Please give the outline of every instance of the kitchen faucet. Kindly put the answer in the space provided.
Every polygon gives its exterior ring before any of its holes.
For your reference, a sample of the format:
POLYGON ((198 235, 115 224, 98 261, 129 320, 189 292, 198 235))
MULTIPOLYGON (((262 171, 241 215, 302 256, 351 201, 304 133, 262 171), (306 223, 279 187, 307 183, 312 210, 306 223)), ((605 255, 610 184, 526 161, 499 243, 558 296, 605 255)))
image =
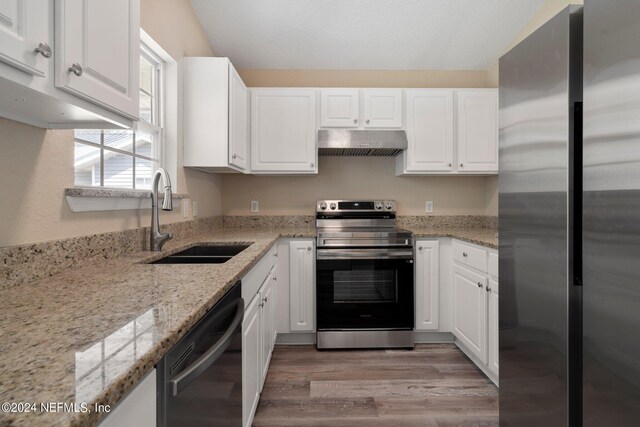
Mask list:
POLYGON ((158 203, 158 193, 157 188, 161 177, 164 188, 164 197, 162 205, 162 210, 167 211, 172 211, 172 192, 170 179, 168 173, 162 168, 158 168, 154 174, 152 188, 152 212, 150 238, 150 250, 155 251, 160 251, 165 242, 174 237, 171 233, 160 233, 159 228, 158 203))

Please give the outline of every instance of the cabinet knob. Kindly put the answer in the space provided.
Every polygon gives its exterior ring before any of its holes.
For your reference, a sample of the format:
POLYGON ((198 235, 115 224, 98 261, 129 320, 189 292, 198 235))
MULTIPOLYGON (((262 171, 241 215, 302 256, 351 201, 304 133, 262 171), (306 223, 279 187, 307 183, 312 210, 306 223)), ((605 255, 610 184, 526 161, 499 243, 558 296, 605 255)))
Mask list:
POLYGON ((353 120, 354 124, 357 124, 358 123, 358 119, 356 118, 353 120))
POLYGON ((38 47, 34 49, 35 52, 40 54, 44 57, 48 59, 52 56, 52 51, 50 47, 47 43, 43 42, 39 43, 38 47))
POLYGON ((261 303, 257 305, 262 308, 262 306, 263 308, 265 304, 264 303, 264 302, 261 303))
POLYGON ((417 250, 422 251, 423 249, 423 247, 421 246, 417 248, 419 249, 417 250))
POLYGON ((277 277, 275 276, 271 279, 274 281, 278 280, 277 279, 277 277))
POLYGON ((463 167, 464 164, 462 163, 460 163, 460 167, 463 167))
POLYGON ((477 284, 479 288, 481 288, 485 286, 480 282, 477 283, 477 284))
POLYGON ((68 68, 68 71, 73 73, 74 74, 79 77, 82 76, 83 72, 83 70, 82 66, 78 63, 73 63, 72 66, 68 68))
POLYGON ((312 168, 316 165, 314 163, 310 163, 310 167, 312 168))
POLYGON ((265 299, 264 297, 262 301, 266 303, 268 301, 268 297, 265 297, 265 299))
POLYGON ((465 258, 469 255, 465 252, 463 252, 462 256, 463 254, 463 258, 464 256, 465 258))
POLYGON ((449 165, 447 166, 452 167, 452 163, 451 162, 447 164, 449 165))
POLYGON ((278 257, 278 253, 274 253, 274 257, 277 258, 278 257))
POLYGON ((237 155, 235 154, 233 154, 232 157, 232 159, 237 159, 237 155))
POLYGON ((487 292, 491 292, 493 290, 488 286, 487 285, 486 290, 487 292))
POLYGON ((311 251, 312 250, 311 246, 308 246, 307 249, 307 251, 311 251))
POLYGON ((366 123, 369 124, 370 122, 370 120, 368 119, 366 119, 366 123))

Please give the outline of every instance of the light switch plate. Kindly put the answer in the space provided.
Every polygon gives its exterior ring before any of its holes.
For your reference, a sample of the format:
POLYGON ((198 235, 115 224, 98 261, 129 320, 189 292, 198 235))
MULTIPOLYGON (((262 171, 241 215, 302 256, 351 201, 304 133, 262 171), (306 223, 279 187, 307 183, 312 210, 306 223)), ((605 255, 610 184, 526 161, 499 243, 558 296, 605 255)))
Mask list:
POLYGON ((426 213, 433 213, 434 206, 433 201, 426 201, 426 213))
POLYGON ((255 200, 252 200, 251 202, 250 209, 252 213, 256 213, 259 212, 259 201, 255 200))

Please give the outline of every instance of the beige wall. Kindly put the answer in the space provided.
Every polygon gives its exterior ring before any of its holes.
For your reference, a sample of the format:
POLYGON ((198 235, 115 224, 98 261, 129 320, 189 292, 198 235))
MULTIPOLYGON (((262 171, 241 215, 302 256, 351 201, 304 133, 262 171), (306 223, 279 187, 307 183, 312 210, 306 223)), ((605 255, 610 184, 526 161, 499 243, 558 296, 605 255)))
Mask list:
POLYGON ((457 215, 462 214, 485 215, 486 177, 453 177, 449 176, 435 177, 413 176, 395 177, 395 158, 381 157, 319 157, 319 174, 311 176, 271 176, 227 175, 223 176, 223 207, 225 215, 250 215, 250 200, 258 200, 260 204, 260 214, 298 214, 313 215, 316 200, 328 198, 343 199, 364 198, 397 200, 399 213, 405 215, 425 215, 425 201, 430 200, 434 201, 434 215, 457 215))
MULTIPOLYGON (((0 177, 3 207, 0 214, 0 246, 6 246, 146 226, 151 222, 147 211, 124 211, 85 213, 71 213, 64 198, 63 189, 74 185, 73 162, 73 132, 65 130, 43 130, 0 118, 0 177)), ((212 56, 213 52, 196 17, 189 0, 141 0, 141 25, 176 61, 185 56, 212 56)), ((201 217, 221 214, 221 178, 217 176, 194 171, 185 171, 179 166, 177 177, 173 177, 179 192, 188 192, 193 199, 198 201, 198 212, 201 217)), ((181 213, 179 208, 173 212, 162 212, 161 219, 163 223, 183 220, 181 213)))
POLYGON ((242 69, 238 72, 249 87, 393 87, 406 88, 417 87, 498 87, 492 84, 489 74, 483 70, 358 70, 276 70, 254 69, 242 69))

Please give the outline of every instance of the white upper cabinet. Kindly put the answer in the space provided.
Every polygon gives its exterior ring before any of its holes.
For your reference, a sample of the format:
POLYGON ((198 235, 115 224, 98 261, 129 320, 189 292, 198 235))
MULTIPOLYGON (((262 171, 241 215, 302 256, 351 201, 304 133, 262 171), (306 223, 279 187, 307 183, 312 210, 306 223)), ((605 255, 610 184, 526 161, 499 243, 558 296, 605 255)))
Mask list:
POLYGON ((317 174, 317 153, 316 90, 310 89, 295 89, 262 88, 251 90, 251 173, 282 174, 317 174))
POLYGON ((228 160, 230 164, 242 170, 247 169, 248 155, 248 91, 246 86, 234 67, 229 63, 229 147, 228 160))
POLYGON ((33 76, 43 77, 49 74, 49 64, 53 59, 53 32, 51 16, 53 11, 53 3, 49 0, 1 0, 0 5, 0 52, 0 61, 33 76))
POLYGON ((458 159, 457 166, 459 172, 498 172, 498 89, 473 89, 471 90, 459 90, 457 95, 458 113, 458 134, 457 143, 458 159))
POLYGON ((453 172, 454 140, 454 91, 449 89, 414 89, 407 91, 407 115, 406 130, 408 142, 408 147, 404 154, 404 158, 397 160, 404 161, 404 167, 407 172, 434 171, 453 172))
POLYGON ((364 113, 364 119, 363 128, 402 128, 402 89, 363 89, 364 113))
POLYGON ((406 128, 408 143, 408 148, 396 158, 396 175, 411 174, 437 175, 442 174, 497 174, 498 167, 498 89, 408 89, 406 95, 406 128))
POLYGON ((57 0, 55 4, 55 31, 56 35, 55 76, 55 86, 106 108, 135 119, 139 116, 139 65, 140 31, 139 0, 57 0))
POLYGON ((357 89, 322 89, 320 92, 320 126, 331 128, 356 128, 360 126, 360 105, 359 101, 361 92, 357 89))
POLYGON ((245 171, 248 165, 248 91, 244 83, 228 59, 220 57, 190 57, 182 59, 183 106, 184 165, 211 172, 245 171))

